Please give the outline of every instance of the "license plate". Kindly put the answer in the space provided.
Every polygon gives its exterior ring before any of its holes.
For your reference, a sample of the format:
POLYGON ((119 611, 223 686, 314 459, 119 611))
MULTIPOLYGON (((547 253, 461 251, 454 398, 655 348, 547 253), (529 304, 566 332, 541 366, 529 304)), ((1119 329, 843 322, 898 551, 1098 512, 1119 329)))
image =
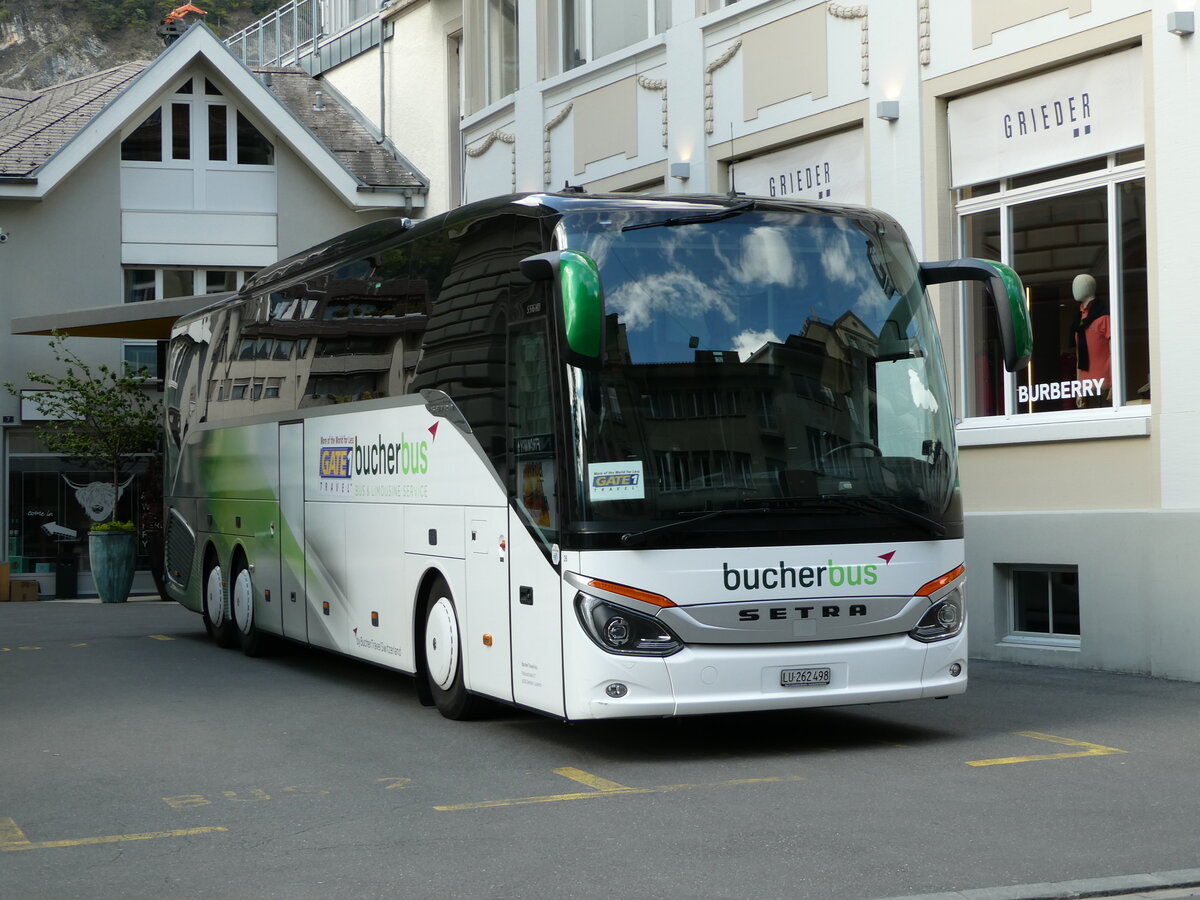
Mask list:
POLYGON ((821 686, 830 685, 831 671, 829 667, 812 667, 810 668, 798 668, 782 669, 780 676, 780 684, 784 687, 821 686))

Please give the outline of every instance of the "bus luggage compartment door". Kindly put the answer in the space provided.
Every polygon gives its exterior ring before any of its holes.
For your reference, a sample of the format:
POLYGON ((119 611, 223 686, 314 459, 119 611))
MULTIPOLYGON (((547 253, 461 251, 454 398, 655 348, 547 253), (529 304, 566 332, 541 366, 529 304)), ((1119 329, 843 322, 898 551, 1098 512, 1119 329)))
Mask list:
POLYGON ((305 584, 303 423, 280 424, 279 435, 279 453, 280 553, 282 628, 285 637, 304 642, 308 641, 305 584))

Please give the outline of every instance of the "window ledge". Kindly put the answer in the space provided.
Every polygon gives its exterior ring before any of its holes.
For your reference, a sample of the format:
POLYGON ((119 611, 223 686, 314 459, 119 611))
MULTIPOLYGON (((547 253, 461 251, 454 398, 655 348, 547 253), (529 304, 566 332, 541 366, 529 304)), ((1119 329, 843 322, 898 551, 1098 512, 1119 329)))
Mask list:
POLYGON ((1081 647, 1081 640, 1077 637, 1072 637, 1041 635, 1025 633, 1014 633, 1006 636, 997 643, 1001 646, 1016 646, 1079 651, 1081 647))
POLYGON ((1151 434, 1149 406, 1120 408, 1093 414, 1064 413, 971 419, 960 423, 956 429, 957 442, 960 448, 983 446, 1136 437, 1146 437, 1151 434))

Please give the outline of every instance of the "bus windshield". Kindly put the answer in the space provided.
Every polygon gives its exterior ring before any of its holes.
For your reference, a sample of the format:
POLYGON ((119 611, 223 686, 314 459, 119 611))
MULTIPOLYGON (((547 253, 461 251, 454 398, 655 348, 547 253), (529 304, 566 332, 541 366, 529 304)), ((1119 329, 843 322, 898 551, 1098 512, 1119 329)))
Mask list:
POLYGON ((953 441, 952 411, 935 325, 911 249, 893 221, 870 213, 754 209, 751 203, 664 209, 662 202, 576 212, 562 219, 559 245, 589 254, 599 266, 604 292, 607 347, 600 371, 568 370, 573 467, 568 483, 571 529, 581 546, 693 546, 723 544, 798 544, 962 536, 962 524, 953 441))

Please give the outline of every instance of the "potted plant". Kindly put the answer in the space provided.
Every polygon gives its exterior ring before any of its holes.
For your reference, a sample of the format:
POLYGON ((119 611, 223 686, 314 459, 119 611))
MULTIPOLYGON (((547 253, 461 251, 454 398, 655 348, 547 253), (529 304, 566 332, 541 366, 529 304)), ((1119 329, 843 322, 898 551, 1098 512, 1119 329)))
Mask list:
MULTIPOLYGON (((54 332, 49 346, 63 369, 62 374, 28 372, 27 379, 42 389, 27 397, 47 420, 34 428, 48 451, 111 473, 112 504, 107 513, 108 521, 95 523, 89 533, 89 551, 96 588, 104 602, 124 602, 128 597, 134 574, 137 538, 133 522, 116 522, 116 500, 123 490, 122 475, 130 474, 147 455, 153 460, 160 452, 160 402, 146 388, 146 370, 135 371, 126 363, 119 372, 102 363, 93 367, 65 346, 67 335, 54 332)), ((4 384, 10 394, 20 397, 22 392, 11 383, 4 384)))
POLYGON ((125 602, 129 596, 135 571, 136 537, 134 523, 111 520, 93 526, 89 533, 89 550, 92 572, 97 592, 102 602, 125 602))

